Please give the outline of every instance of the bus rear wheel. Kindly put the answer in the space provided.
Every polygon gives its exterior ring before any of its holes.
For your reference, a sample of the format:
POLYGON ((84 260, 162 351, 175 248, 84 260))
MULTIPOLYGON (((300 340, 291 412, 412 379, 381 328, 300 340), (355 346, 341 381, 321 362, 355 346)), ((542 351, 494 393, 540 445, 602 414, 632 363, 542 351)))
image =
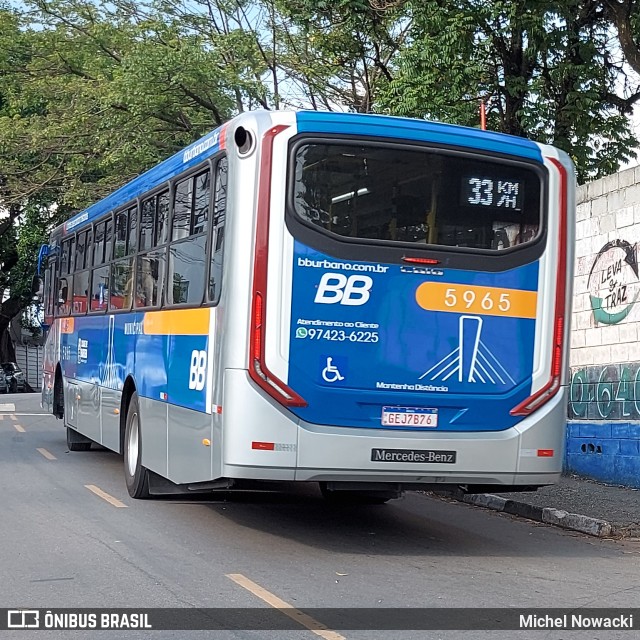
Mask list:
POLYGON ((142 449, 141 445, 139 405, 138 396, 134 391, 128 406, 124 439, 124 461, 125 479, 128 492, 132 498, 143 499, 149 497, 149 471, 141 463, 142 449))

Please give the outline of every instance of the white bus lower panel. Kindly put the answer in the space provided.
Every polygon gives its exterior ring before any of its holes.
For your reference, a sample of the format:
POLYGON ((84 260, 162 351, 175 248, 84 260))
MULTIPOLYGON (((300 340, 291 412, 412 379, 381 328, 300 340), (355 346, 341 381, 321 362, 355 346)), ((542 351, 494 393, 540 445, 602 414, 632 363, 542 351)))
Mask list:
POLYGON ((225 375, 223 473, 225 477, 273 480, 379 482, 418 484, 462 484, 541 485, 555 483, 561 474, 565 434, 566 405, 563 393, 512 429, 495 432, 421 432, 359 429, 305 423, 257 390, 244 370, 226 370, 225 375))

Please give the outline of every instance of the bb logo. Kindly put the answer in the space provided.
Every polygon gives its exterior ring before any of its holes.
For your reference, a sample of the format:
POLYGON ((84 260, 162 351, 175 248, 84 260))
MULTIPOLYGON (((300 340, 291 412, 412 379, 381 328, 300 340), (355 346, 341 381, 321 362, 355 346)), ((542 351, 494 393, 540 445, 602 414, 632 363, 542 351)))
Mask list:
POLYGON ((200 391, 204 388, 205 383, 205 379, 207 359, 207 353, 203 350, 192 350, 189 379, 189 389, 200 391))
POLYGON ((314 302, 324 304, 334 304, 338 303, 352 306, 364 305, 369 299, 373 281, 371 277, 362 275, 354 275, 346 276, 340 273, 324 273, 320 281, 314 302))

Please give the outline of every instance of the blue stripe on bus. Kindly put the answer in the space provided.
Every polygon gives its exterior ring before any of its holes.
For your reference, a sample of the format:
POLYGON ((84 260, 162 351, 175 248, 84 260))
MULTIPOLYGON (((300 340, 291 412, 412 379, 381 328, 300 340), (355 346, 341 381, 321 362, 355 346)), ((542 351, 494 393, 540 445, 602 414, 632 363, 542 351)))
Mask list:
POLYGON ((177 175, 195 166, 224 147, 224 125, 223 125, 131 181, 108 196, 79 213, 63 224, 64 232, 71 232, 79 229, 105 214, 163 184, 177 175))
POLYGON ((211 337, 188 317, 199 314, 208 316, 211 309, 198 309, 173 310, 166 312, 133 312, 110 315, 94 315, 59 318, 54 321, 64 325, 60 338, 62 372, 65 377, 121 393, 127 376, 132 376, 139 396, 206 413, 206 385, 190 384, 193 352, 206 354, 211 337), (164 314, 174 314, 175 333, 169 330, 166 318, 149 323, 146 317, 164 314))
POLYGON ((302 111, 297 113, 297 132, 312 133, 326 133, 394 138, 443 144, 511 155, 543 163, 540 147, 535 143, 524 138, 466 127, 406 118, 367 114, 337 113, 302 111))

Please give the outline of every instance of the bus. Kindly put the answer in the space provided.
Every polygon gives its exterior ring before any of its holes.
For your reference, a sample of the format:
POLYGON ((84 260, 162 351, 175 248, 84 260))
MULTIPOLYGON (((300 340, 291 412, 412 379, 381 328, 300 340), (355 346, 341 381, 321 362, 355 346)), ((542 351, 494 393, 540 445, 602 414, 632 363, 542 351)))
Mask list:
POLYGON ((41 404, 63 422, 70 451, 87 451, 94 442, 123 455, 126 486, 131 497, 261 486, 264 481, 318 482, 327 500, 384 502, 414 488, 461 488, 466 492, 531 490, 555 482, 561 474, 566 423, 568 344, 573 265, 575 169, 567 155, 554 147, 495 132, 399 117, 312 111, 260 111, 241 114, 55 228, 42 251, 47 332, 41 404))

